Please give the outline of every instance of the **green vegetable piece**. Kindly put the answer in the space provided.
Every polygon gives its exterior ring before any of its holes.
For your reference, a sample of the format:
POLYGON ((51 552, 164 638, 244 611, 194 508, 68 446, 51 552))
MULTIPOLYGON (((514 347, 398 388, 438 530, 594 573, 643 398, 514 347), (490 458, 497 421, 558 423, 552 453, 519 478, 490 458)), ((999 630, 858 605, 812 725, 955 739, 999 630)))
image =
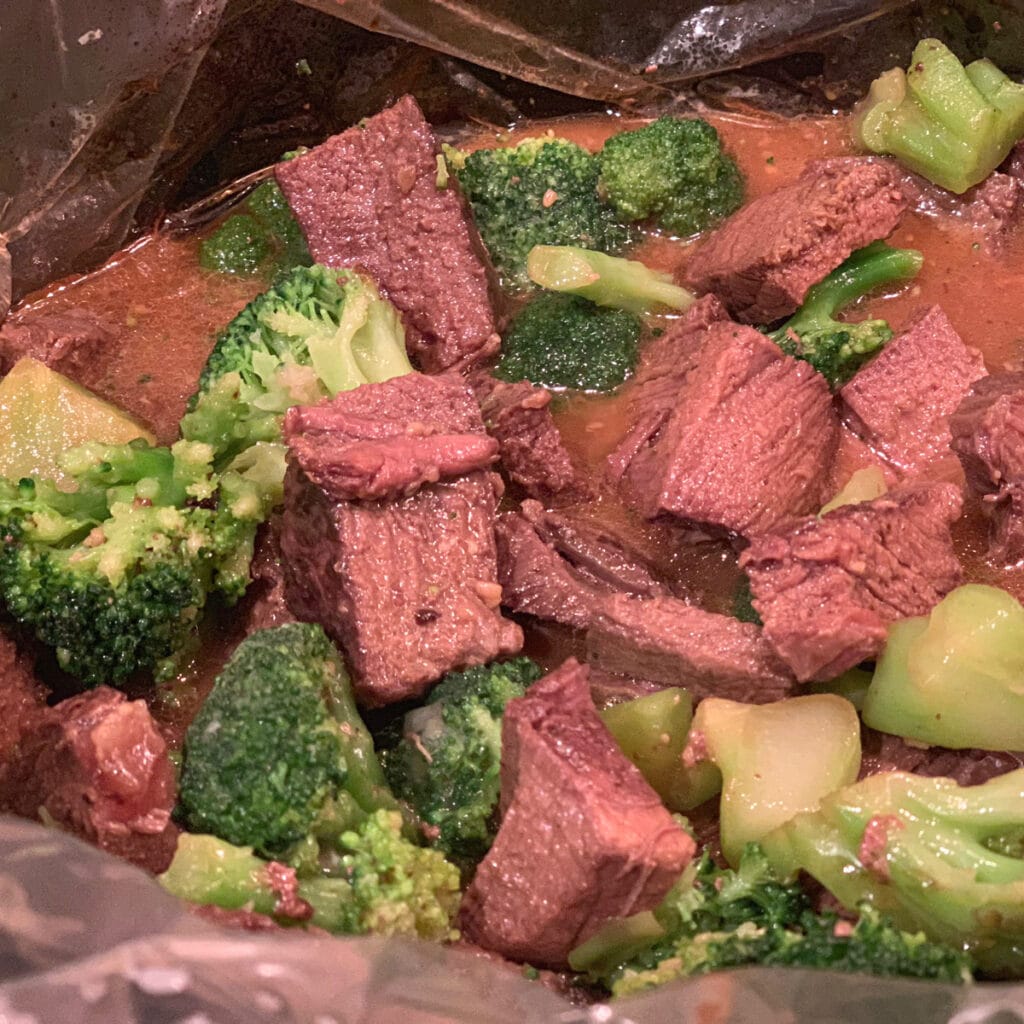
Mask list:
POLYGON ((704 762, 688 767, 683 765, 682 758, 693 715, 692 697, 685 689, 667 688, 656 693, 612 706, 600 712, 604 723, 626 755, 638 768, 669 809, 676 812, 692 810, 719 792, 722 784, 721 774, 715 766, 704 762))
POLYGON ((888 487, 884 473, 879 466, 869 466, 854 471, 841 489, 821 510, 820 515, 825 515, 838 508, 851 504, 855 504, 873 500, 886 494, 888 487))
POLYGON ((743 199, 744 183, 735 161, 723 150, 717 131, 706 121, 665 116, 639 129, 618 133, 606 142, 600 154, 600 188, 620 217, 627 221, 651 220, 659 227, 678 236, 688 236, 707 229, 738 208, 743 199))
POLYGON ((472 209, 474 220, 504 287, 516 291, 530 287, 525 264, 530 250, 536 245, 577 246, 612 254, 620 253, 631 241, 630 231, 619 223, 613 211, 598 198, 598 159, 578 145, 562 139, 533 138, 509 148, 483 149, 467 154, 447 149, 449 171, 454 173, 472 209))
POLYGON ((894 622, 865 700, 864 720, 873 728, 919 742, 958 749, 1024 750, 1024 607, 1007 592, 991 586, 969 584, 953 590, 928 615, 894 622))
POLYGON ((270 255, 270 241, 265 228, 252 216, 245 214, 237 214, 230 217, 210 236, 200 244, 200 264, 205 270, 236 275, 255 275, 270 255))
POLYGON ((296 267, 311 265, 313 261, 301 228, 276 181, 268 180, 259 185, 249 196, 245 205, 252 215, 265 229, 269 236, 274 253, 274 261, 278 275, 286 274, 296 267))
POLYGON ((853 133, 855 142, 869 150, 890 155, 939 186, 960 194, 985 179, 1003 161, 1024 131, 1024 86, 1013 82, 988 60, 979 60, 965 67, 941 41, 927 38, 916 45, 907 72, 895 67, 878 78, 854 112, 853 133))
POLYGON ((882 242, 876 242, 855 252, 839 267, 807 292, 803 304, 789 320, 768 335, 785 353, 808 362, 836 388, 848 381, 870 356, 892 339, 893 332, 885 320, 869 320, 856 323, 845 323, 835 319, 838 312, 874 289, 913 278, 919 271, 923 261, 921 253, 915 250, 892 248, 882 242))
POLYGON ((513 321, 504 339, 501 357, 494 371, 496 376, 509 381, 528 380, 537 385, 602 392, 614 389, 632 373, 636 363, 642 326, 636 315, 620 310, 604 309, 578 296, 545 293, 523 308, 513 321))
POLYGON ((669 309, 683 312, 691 306, 695 298, 689 291, 673 283, 671 275, 651 270, 642 263, 570 246, 536 246, 530 251, 527 261, 527 273, 534 283, 548 290, 577 295, 603 306, 625 310, 638 314, 647 314, 669 309))
POLYGON ((730 864, 738 864, 745 845, 758 840, 797 813, 814 808, 822 797, 857 778, 861 757, 859 720, 853 705, 839 697, 825 694, 796 697, 765 705, 753 705, 709 697, 699 704, 692 726, 688 760, 709 760, 720 769, 723 779, 720 819, 722 850, 730 864))
POLYGON ((812 682, 806 685, 807 691, 811 693, 827 693, 834 694, 848 701, 860 712, 863 708, 868 690, 872 680, 872 672, 859 668, 852 668, 834 679, 822 682, 812 682))

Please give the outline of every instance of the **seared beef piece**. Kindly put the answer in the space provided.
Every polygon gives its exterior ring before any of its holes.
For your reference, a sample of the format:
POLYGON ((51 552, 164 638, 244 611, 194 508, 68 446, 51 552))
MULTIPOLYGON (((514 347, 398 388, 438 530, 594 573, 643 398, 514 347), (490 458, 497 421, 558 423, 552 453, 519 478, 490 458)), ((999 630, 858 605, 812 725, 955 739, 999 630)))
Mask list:
POLYGON ((319 145, 304 155, 277 165, 276 177, 304 232, 315 261, 332 267, 364 267, 406 317, 408 349, 425 370, 432 372, 478 359, 494 352, 499 342, 489 298, 489 283, 480 243, 454 183, 443 189, 437 186, 438 144, 414 99, 407 95, 391 107, 319 145))
POLYGON ((953 449, 961 461, 969 486, 992 507, 993 528, 990 552, 993 558, 1005 564, 1014 563, 1024 558, 1024 373, 1006 373, 984 377, 976 383, 949 420, 953 449))
POLYGON ((718 319, 691 334, 676 356, 677 371, 639 383, 632 406, 640 416, 609 461, 610 470, 642 514, 652 519, 668 512, 707 533, 748 535, 764 531, 784 519, 817 510, 826 496, 828 470, 838 444, 839 426, 827 382, 805 362, 790 358, 759 331, 718 319))
POLYGON ((73 309, 63 313, 52 313, 9 320, 0 327, 0 372, 6 374, 21 357, 30 356, 85 386, 93 386, 98 377, 97 368, 98 364, 108 365, 110 360, 116 357, 117 338, 94 314, 81 310, 73 309))
POLYGON ((621 595, 602 600, 587 635, 587 660, 603 671, 635 676, 667 686, 687 687, 695 697, 716 696, 752 703, 767 703, 791 695, 795 680, 764 639, 758 626, 728 616, 711 613, 668 596, 645 599, 621 595))
POLYGON ((950 527, 960 514, 962 501, 959 489, 951 483, 905 487, 868 502, 840 507, 823 517, 810 517, 755 538, 739 559, 750 580, 754 606, 764 622, 764 635, 800 681, 831 679, 862 661, 878 654, 884 643, 888 624, 900 618, 924 614, 961 581, 960 567, 953 550, 950 527))
POLYGON ((251 583, 246 593, 247 618, 245 631, 247 635, 262 629, 274 627, 296 621, 287 604, 285 574, 280 551, 280 517, 275 517, 261 527, 257 535, 254 556, 250 568, 251 583))
POLYGON ((363 705, 378 706, 423 694, 432 682, 451 669, 481 664, 519 649, 523 640, 519 627, 501 617, 494 534, 497 476, 484 468, 494 455, 494 441, 486 437, 476 402, 463 382, 453 376, 427 377, 415 374, 361 387, 312 408, 294 408, 286 415, 284 433, 290 449, 280 543, 289 609, 302 620, 319 622, 347 654, 357 696, 363 705), (389 481, 403 480, 403 494, 413 482, 426 481, 415 492, 388 500, 354 500, 350 477, 338 482, 336 453, 361 438, 363 443, 387 446, 389 481), (474 461, 458 461, 455 470, 472 469, 451 477, 451 437, 487 442, 474 461), (446 446, 434 459, 428 445, 443 438, 446 446))
POLYGON ((970 389, 986 372, 980 352, 965 345, 940 307, 933 306, 917 314, 892 341, 839 391, 846 421, 852 430, 901 472, 915 474, 936 459, 948 454, 950 433, 947 420, 970 389))
POLYGON ((34 675, 30 659, 20 651, 14 641, 0 631, 0 764, 6 759, 8 752, 14 748, 23 732, 34 724, 41 713, 45 712, 46 690, 34 675))
POLYGON ((686 271, 686 281, 700 292, 714 292, 739 321, 766 324, 790 314, 801 304, 809 288, 830 273, 855 250, 891 234, 908 205, 895 167, 887 162, 866 158, 823 162, 808 167, 796 182, 746 203, 692 252, 686 271))
POLYGON ((575 467, 563 442, 550 410, 551 393, 526 381, 508 384, 485 374, 478 374, 472 381, 487 430, 498 441, 502 467, 512 481, 522 487, 528 496, 549 504, 570 504, 590 499, 593 495, 590 485, 575 467))
POLYGON ((975 229, 979 241, 986 251, 997 255, 1003 251, 1008 240, 1024 220, 1024 180, 1020 177, 996 171, 992 173, 982 182, 961 195, 949 192, 914 174, 905 174, 903 186, 909 201, 917 211, 933 216, 954 218, 975 229))
POLYGON ((619 592, 652 596, 666 592, 641 556, 627 550, 613 537, 596 527, 544 509, 537 501, 524 501, 519 512, 508 512, 499 516, 496 531, 499 577, 502 588, 502 603, 511 610, 581 629, 589 627, 601 597, 619 592))
POLYGON ((525 696, 509 702, 502 721, 501 826, 491 850, 479 867, 463 900, 460 925, 466 939, 511 958, 554 968, 564 966, 568 952, 595 933, 608 920, 656 907, 696 851, 692 839, 678 826, 636 768, 625 757, 600 720, 590 698, 586 668, 571 660, 532 686, 525 696))
POLYGON ((37 821, 42 813, 61 827, 101 848, 158 874, 166 869, 174 854, 178 833, 170 818, 175 801, 175 779, 167 748, 143 700, 128 701, 123 693, 104 686, 47 708, 23 734, 14 752, 0 763, 0 809, 37 821))
POLYGON ((939 747, 922 747, 909 744, 900 737, 881 733, 863 726, 862 731, 863 755, 860 774, 861 778, 889 771, 904 771, 924 776, 953 778, 962 786, 979 785, 995 777, 1024 766, 1024 752, 997 752, 973 749, 955 750, 939 747))

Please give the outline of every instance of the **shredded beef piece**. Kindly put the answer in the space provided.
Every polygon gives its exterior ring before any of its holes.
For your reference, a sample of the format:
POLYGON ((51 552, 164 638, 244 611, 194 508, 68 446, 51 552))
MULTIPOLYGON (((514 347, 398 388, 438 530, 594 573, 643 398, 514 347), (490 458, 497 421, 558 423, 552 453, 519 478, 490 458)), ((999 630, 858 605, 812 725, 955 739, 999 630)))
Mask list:
POLYGON ((900 737, 877 732, 865 726, 861 728, 863 754, 860 774, 861 778, 890 771, 903 771, 930 777, 952 778, 961 786, 979 785, 993 778, 1024 766, 1024 752, 989 751, 974 749, 953 750, 945 748, 913 745, 900 737))
POLYGON ((45 711, 46 689, 35 676, 31 662, 12 639, 0 631, 0 766, 5 761, 8 755, 16 746, 23 732, 31 728, 45 711))
POLYGON ((962 503, 959 489, 948 483, 926 486, 908 486, 868 502, 841 507, 822 517, 808 517, 755 538, 739 560, 750 579, 754 607, 764 622, 764 636, 801 681, 827 680, 878 654, 884 644, 888 625, 899 618, 924 614, 961 581, 961 570, 952 546, 950 527, 959 515, 962 503))
POLYGON ((0 370, 5 375, 19 359, 27 356, 35 359, 87 387, 94 386, 98 379, 97 368, 109 363, 117 354, 117 337, 94 315, 84 310, 73 309, 63 313, 50 313, 9 319, 0 328, 0 370))
POLYGON ((210 923, 221 927, 254 931, 279 931, 283 928, 271 917, 247 909, 227 909, 211 904, 199 905, 193 904, 189 907, 196 916, 210 923))
POLYGON ((505 708, 502 731, 501 825, 494 844, 475 875, 462 903, 460 927, 468 940, 508 957, 555 969, 565 965, 568 952, 597 931, 609 918, 625 916, 655 907, 695 853, 694 841, 679 827, 635 767, 625 757, 599 718, 590 699, 586 668, 571 659, 505 708))
POLYGON ((247 636, 257 631, 295 621, 295 617, 289 609, 287 603, 284 567, 281 562, 280 541, 280 518, 276 516, 261 527, 257 535, 253 560, 250 567, 251 582, 246 594, 246 605, 248 609, 245 632, 247 636))
POLYGON ((391 107, 332 138, 303 155, 277 165, 276 177, 306 236, 314 260, 331 267, 359 267, 366 270, 406 318, 410 354, 429 372, 472 362, 494 353, 499 342, 489 299, 489 282, 481 245, 454 182, 443 188, 437 186, 438 143, 413 97, 405 96, 391 107))
POLYGON ((715 293, 738 320, 749 323, 770 323, 792 313, 802 302, 809 288, 842 263, 854 251, 893 232, 907 206, 897 171, 889 162, 862 158, 812 163, 796 182, 748 202, 694 249, 686 270, 687 282, 699 291, 715 293))

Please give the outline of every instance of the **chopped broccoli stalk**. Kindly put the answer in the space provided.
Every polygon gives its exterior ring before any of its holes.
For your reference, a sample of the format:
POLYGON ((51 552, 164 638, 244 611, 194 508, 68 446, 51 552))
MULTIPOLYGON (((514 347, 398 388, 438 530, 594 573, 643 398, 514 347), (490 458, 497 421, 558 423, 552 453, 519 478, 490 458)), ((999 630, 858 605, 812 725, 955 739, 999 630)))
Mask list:
POLYGON ((242 211, 229 216, 213 233, 200 244, 200 264, 204 269, 220 273, 250 276, 268 268, 272 262, 275 272, 285 273, 297 266, 307 266, 312 262, 302 232, 276 182, 266 181, 255 189, 242 205, 242 211))
POLYGON ((657 226, 678 236, 689 236, 708 228, 738 208, 743 198, 744 182, 735 161, 723 150, 717 131, 706 121, 665 116, 641 128, 616 134, 606 142, 600 154, 600 189, 621 218, 627 221, 651 221, 657 226))
POLYGON ((483 149, 467 154, 447 149, 448 163, 471 207, 475 223, 505 288, 521 290, 530 286, 525 263, 530 250, 536 245, 577 246, 614 254, 623 251, 630 241, 630 232, 618 222, 613 211, 601 201, 598 192, 598 159, 577 144, 561 139, 533 138, 511 148, 483 149))
POLYGON ((1012 81, 988 60, 978 60, 965 67, 939 39, 924 39, 915 48, 907 71, 894 67, 874 81, 866 98, 856 107, 853 123, 854 140, 867 150, 891 155, 935 184, 959 194, 985 179, 1004 160, 1017 140, 1024 134, 1024 86, 1012 81))
POLYGON ((923 777, 901 772, 880 773, 823 798, 817 810, 799 815, 763 839, 764 850, 778 877, 790 877, 802 869, 823 885, 845 906, 851 908, 866 901, 907 930, 922 930, 930 939, 966 949, 985 974, 1018 976, 1024 966, 1024 867, 1019 840, 1024 832, 1024 769, 1018 769, 980 785, 961 787, 952 779, 923 777))
POLYGON ((673 282, 671 275, 651 270, 641 262, 607 255, 572 246, 536 246, 530 251, 527 261, 528 275, 534 283, 548 290, 578 295, 599 305, 641 314, 653 313, 666 309, 685 311, 694 301, 693 294, 673 282))
POLYGON ((885 494, 888 488, 884 472, 879 466, 868 466, 854 471, 839 492, 822 507, 820 515, 825 515, 842 506, 870 501, 885 494))
POLYGON ((1024 607, 1003 589, 970 583, 953 590, 927 615, 893 622, 864 703, 864 720, 872 728, 922 743, 958 749, 1024 750, 1024 694, 1020 685, 1024 675, 1024 607))
POLYGON ((494 810, 498 802, 502 714, 508 701, 524 694, 528 685, 542 675, 540 668, 526 657, 449 674, 433 689, 425 705, 406 714, 401 742, 384 755, 385 772, 397 796, 408 802, 425 823, 437 829, 437 846, 461 860, 477 861, 486 853, 495 834, 494 810))
POLYGON ((186 735, 180 786, 181 805, 191 830, 212 833, 235 844, 251 846, 264 855, 281 855, 311 834, 343 831, 375 810, 398 808, 373 751, 372 741, 354 706, 349 679, 336 650, 318 625, 294 623, 253 633, 240 644, 218 678, 186 735))
POLYGON ((279 442, 282 413, 295 404, 308 404, 368 382, 380 382, 411 371, 400 316, 393 306, 381 297, 372 282, 354 272, 316 265, 296 268, 244 308, 219 335, 182 424, 182 437, 212 445, 216 469, 221 470, 252 444, 279 442))
POLYGON ((682 758, 693 716, 693 701, 686 689, 666 688, 655 693, 609 707, 601 712, 602 719, 624 753, 638 768, 669 809, 678 812, 688 811, 700 805, 720 791, 722 782, 721 775, 717 768, 705 762, 689 766, 683 764, 682 758))
POLYGON ((214 836, 182 833, 172 864, 158 880, 170 892, 193 903, 233 909, 249 909, 275 918, 281 924, 308 923, 338 934, 408 935, 439 942, 458 937, 451 924, 459 901, 459 873, 435 851, 416 847, 402 836, 400 814, 381 809, 338 837, 335 874, 295 875, 283 883, 294 888, 291 899, 283 898, 282 882, 295 870, 281 864, 274 866, 254 853, 251 847, 236 846, 214 836))
POLYGON ((804 891, 795 883, 779 883, 760 847, 753 843, 746 848, 737 870, 718 870, 707 855, 691 865, 655 911, 612 922, 570 954, 570 965, 606 985, 616 996, 624 996, 682 978, 727 968, 753 964, 814 968, 962 982, 970 979, 971 961, 962 951, 929 942, 922 934, 903 931, 870 907, 864 907, 856 924, 839 919, 833 912, 815 914, 804 891))
POLYGON ((865 361, 892 338, 893 333, 887 322, 879 319, 846 324, 834 318, 838 312, 875 288, 913 278, 919 271, 924 258, 917 250, 891 248, 883 242, 876 242, 855 252, 838 268, 809 290, 802 305, 792 317, 768 336, 787 354, 805 360, 826 377, 832 387, 837 388, 851 378, 865 361))
POLYGON ((614 389, 632 373, 636 363, 642 324, 635 315, 621 310, 606 309, 578 296, 549 293, 542 295, 523 308, 513 321, 504 339, 501 357, 494 371, 496 376, 509 381, 528 380, 537 385, 602 392, 614 389))
POLYGON ((834 695, 822 694, 790 698, 766 705, 753 705, 717 698, 707 698, 697 707, 685 756, 688 763, 711 762, 721 771, 723 780, 720 813, 721 846, 728 863, 737 864, 746 844, 759 839, 799 812, 814 808, 822 797, 857 778, 861 760, 860 723, 853 705, 834 695))

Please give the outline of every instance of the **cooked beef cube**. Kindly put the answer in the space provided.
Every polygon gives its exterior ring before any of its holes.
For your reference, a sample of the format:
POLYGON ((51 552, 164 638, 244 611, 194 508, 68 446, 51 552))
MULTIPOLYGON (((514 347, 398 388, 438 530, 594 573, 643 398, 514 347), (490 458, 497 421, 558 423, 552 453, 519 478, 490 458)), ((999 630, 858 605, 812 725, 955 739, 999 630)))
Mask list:
POLYGON ((806 363, 787 356, 760 332, 728 321, 713 321, 703 331, 698 350, 684 349, 677 362, 690 362, 669 405, 671 379, 666 375, 637 386, 634 409, 646 409, 609 460, 610 471, 642 514, 652 519, 668 512, 707 533, 748 535, 762 532, 782 520, 818 509, 826 496, 828 470, 838 443, 839 426, 826 380, 806 363))
POLYGON ((344 392, 314 408, 292 408, 285 418, 285 436, 290 449, 280 543, 289 609, 302 620, 319 622, 347 654, 357 696, 363 705, 376 706, 423 694, 430 684, 451 669, 482 664, 519 649, 523 640, 519 627, 501 617, 494 534, 498 478, 485 468, 493 459, 496 444, 486 436, 477 404, 463 381, 450 376, 430 377, 414 374, 344 392), (385 448, 388 488, 365 485, 385 478, 371 473, 358 488, 337 474, 338 454, 354 443, 385 448), (383 491, 396 497, 371 500, 356 495, 383 491), (464 454, 476 445, 476 457, 451 459, 453 449, 464 454))
POLYGON ((512 481, 521 486, 528 496, 549 504, 570 504, 587 500, 593 496, 591 487, 574 465, 563 442, 550 410, 551 393, 527 382, 507 383, 481 373, 472 381, 487 430, 498 441, 502 467, 512 481))
POLYGON ((34 724, 39 715, 45 711, 46 690, 35 677, 30 660, 9 637, 0 632, 0 763, 6 758, 8 752, 14 748, 23 732, 34 724))
POLYGON ((391 107, 276 168, 277 179, 306 236, 314 260, 332 267, 362 267, 375 279, 385 294, 405 314, 409 351, 424 369, 433 372, 492 354, 498 342, 482 248, 454 183, 440 189, 437 184, 439 145, 412 96, 405 96, 391 107))
POLYGON ((603 671, 635 676, 667 686, 687 687, 695 697, 716 696, 752 703, 772 702, 792 694, 795 680, 762 635, 759 627, 729 616, 711 613, 671 597, 641 598, 619 595, 602 600, 587 634, 587 660, 603 671))
POLYGON ((178 830, 170 820, 175 801, 175 779, 167 748, 143 700, 128 701, 124 694, 107 687, 100 687, 47 708, 23 734, 13 754, 0 763, 0 809, 37 821, 43 813, 49 820, 101 848, 158 874, 167 868, 174 854, 178 830))
POLYGON ((822 162, 808 167, 796 182, 747 203, 693 250, 686 272, 687 282, 699 291, 715 293, 738 320, 750 323, 770 323, 792 313, 802 302, 809 288, 842 263, 852 252, 893 232, 907 206, 896 169, 888 162, 865 158, 822 162))
POLYGON ((965 345, 940 307, 933 306, 918 313, 875 359, 862 368, 840 391, 845 420, 852 430, 900 471, 909 474, 917 473, 930 463, 948 454, 951 437, 947 420, 976 381, 987 373, 980 352, 965 345))
POLYGON ((601 597, 620 592, 652 596, 663 593, 665 589, 641 556, 628 550, 612 536, 596 527, 544 509, 537 501, 524 501, 519 512, 508 512, 499 516, 496 532, 498 551, 499 580, 502 586, 502 603, 514 611, 581 629, 589 627, 601 597))
POLYGON ((1006 373, 980 378, 949 420, 953 450, 959 457, 970 487, 992 506, 993 526, 990 553, 994 559, 1005 564, 1015 563, 1024 558, 1024 373, 1006 373))
POLYGON ((960 567, 953 550, 950 527, 960 514, 962 501, 959 489, 951 484, 908 486, 868 502, 840 507, 822 517, 810 517, 755 538, 739 559, 750 580, 754 606, 764 622, 764 635, 800 681, 831 679, 882 650, 889 623, 904 617, 924 614, 961 581, 960 567))
POLYGON ((586 668, 571 659, 505 708, 502 731, 501 800, 502 822, 494 844, 478 869, 464 898, 461 914, 462 933, 471 941, 511 958, 553 968, 564 966, 568 952, 595 933, 607 920, 654 908, 695 854, 694 841, 679 827, 635 767, 625 757, 600 720, 590 698, 586 668))
POLYGON ((97 379, 96 368, 98 363, 107 362, 116 355, 117 338, 95 315, 83 310, 72 309, 64 313, 54 313, 9 320, 0 327, 0 372, 6 374, 19 359, 28 356, 39 361, 89 388, 97 379))
POLYGON ((863 756, 860 775, 864 777, 890 771, 903 771, 930 777, 946 777, 955 779, 962 786, 979 785, 995 777, 1024 766, 1024 752, 998 752, 973 749, 955 750, 939 747, 926 747, 909 744, 901 737, 880 733, 863 726, 862 737, 863 756))
POLYGON ((275 517, 261 527, 257 535, 254 555, 250 568, 251 583, 246 593, 245 604, 247 611, 245 634, 295 621, 295 617, 288 607, 287 600, 284 568, 281 560, 280 541, 281 518, 275 517))

